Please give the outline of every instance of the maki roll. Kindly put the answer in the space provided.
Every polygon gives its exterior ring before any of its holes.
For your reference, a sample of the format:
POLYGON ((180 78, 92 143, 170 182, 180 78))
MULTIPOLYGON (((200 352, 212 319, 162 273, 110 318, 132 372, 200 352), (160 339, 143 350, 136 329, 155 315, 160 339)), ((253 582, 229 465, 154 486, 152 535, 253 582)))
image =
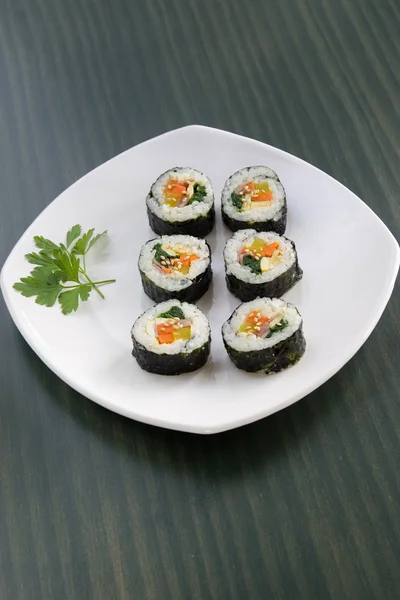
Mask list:
POLYGON ((230 292, 243 301, 249 301, 259 297, 279 297, 284 294, 302 278, 302 271, 299 265, 295 245, 291 240, 272 232, 258 232, 251 229, 236 232, 226 243, 224 251, 224 257, 227 286, 230 292))
POLYGON ((165 375, 175 375, 196 370, 205 364, 209 355, 211 338, 209 322, 204 314, 193 304, 183 303, 176 300, 171 300, 156 305, 143 313, 134 323, 131 333, 133 344, 133 355, 141 368, 149 372, 165 375))
POLYGON ((266 374, 275 373, 295 364, 299 361, 305 352, 306 344, 302 329, 302 318, 295 306, 275 298, 258 298, 252 301, 242 304, 235 310, 229 320, 225 322, 222 328, 222 333, 224 344, 230 358, 237 368, 250 372, 262 372, 266 374))
POLYGON ((189 302, 195 302, 208 290, 212 277, 210 248, 205 240, 185 235, 164 236, 148 241, 141 249, 138 264, 144 291, 154 302, 160 302, 172 299, 189 302))
POLYGON ((161 235, 183 234, 204 237, 210 233, 213 228, 215 220, 214 199, 214 194, 211 182, 206 175, 190 167, 176 167, 161 175, 152 186, 146 200, 149 223, 154 232, 161 235))
POLYGON ((276 173, 271 169, 265 166, 253 166, 242 169, 234 174, 226 181, 222 194, 222 216, 224 222, 233 232, 251 227, 258 231, 273 231, 281 235, 285 232, 287 219, 287 208, 285 191, 276 173))

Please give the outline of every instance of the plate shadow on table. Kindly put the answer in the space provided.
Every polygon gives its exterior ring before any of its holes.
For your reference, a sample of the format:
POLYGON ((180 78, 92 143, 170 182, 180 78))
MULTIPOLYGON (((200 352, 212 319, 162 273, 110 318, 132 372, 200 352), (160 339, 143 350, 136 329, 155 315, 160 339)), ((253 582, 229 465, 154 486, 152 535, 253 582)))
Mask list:
MULTIPOLYGON (((96 404, 70 388, 47 368, 18 333, 18 345, 25 363, 23 368, 30 372, 33 379, 39 380, 39 386, 43 386, 47 393, 46 400, 52 403, 56 409, 55 415, 60 411, 62 420, 72 418, 79 428, 119 453, 130 456, 134 462, 139 458, 151 467, 176 475, 184 471, 187 476, 195 478, 199 475, 207 482, 219 481, 233 477, 246 478, 246 469, 254 477, 258 470, 263 470, 270 461, 278 460, 283 457, 287 460, 301 448, 304 439, 315 437, 342 400, 349 381, 355 381, 360 371, 356 360, 352 360, 326 384, 302 400, 284 410, 252 424, 227 432, 206 436, 169 430, 137 422, 114 413, 96 404), (329 384, 329 393, 324 392, 329 384)), ((360 405, 364 399, 359 398, 360 405)))

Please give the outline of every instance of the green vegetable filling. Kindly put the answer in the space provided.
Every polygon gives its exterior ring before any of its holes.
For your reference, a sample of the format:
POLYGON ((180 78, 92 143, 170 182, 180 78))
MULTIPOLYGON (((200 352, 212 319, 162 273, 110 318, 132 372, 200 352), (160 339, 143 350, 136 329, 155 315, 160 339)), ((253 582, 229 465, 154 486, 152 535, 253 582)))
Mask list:
POLYGON ((231 200, 234 207, 237 208, 238 212, 240 212, 242 211, 243 203, 243 197, 235 192, 232 192, 231 196, 231 200))
POLYGON ((270 328, 269 332, 266 337, 266 338, 270 338, 273 334, 284 329, 288 326, 288 322, 287 320, 283 318, 281 321, 274 326, 270 328))
POLYGON ((185 319, 185 316, 182 310, 177 306, 172 306, 167 312, 159 314, 157 318, 174 318, 185 319))
POLYGON ((154 252, 154 258, 156 262, 161 263, 161 259, 164 258, 164 259, 179 258, 179 255, 172 255, 168 254, 165 250, 162 249, 162 247, 161 243, 156 243, 153 248, 154 252))
POLYGON ((202 202, 207 194, 206 188, 205 185, 199 183, 195 183, 193 187, 193 193, 188 203, 189 205, 193 203, 194 202, 202 202))
POLYGON ((243 266, 247 267, 255 274, 260 274, 262 273, 261 266, 261 259, 257 259, 252 256, 248 254, 243 256, 243 266))

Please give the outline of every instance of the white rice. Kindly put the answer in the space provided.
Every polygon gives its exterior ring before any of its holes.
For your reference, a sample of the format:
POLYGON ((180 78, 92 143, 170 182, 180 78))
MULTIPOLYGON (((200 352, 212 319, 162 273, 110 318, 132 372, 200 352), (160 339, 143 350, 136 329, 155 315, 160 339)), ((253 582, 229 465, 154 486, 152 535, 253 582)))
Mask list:
POLYGON ((139 258, 139 269, 156 285, 161 288, 171 291, 179 291, 188 288, 192 284, 194 279, 206 270, 210 262, 210 252, 208 244, 203 240, 192 236, 182 235, 173 235, 169 236, 164 236, 149 241, 142 247, 139 258), (199 258, 191 263, 188 274, 185 275, 176 270, 172 270, 171 274, 164 273, 153 264, 153 248, 157 243, 161 243, 163 248, 168 245, 175 247, 180 245, 191 249, 191 253, 196 254, 199 258))
POLYGON ((227 274, 232 275, 245 282, 255 284, 270 282, 287 271, 296 262, 296 253, 292 242, 284 237, 272 232, 260 232, 250 229, 237 231, 228 241, 225 246, 224 253, 225 266, 227 274), (281 257, 279 262, 273 267, 261 274, 255 274, 248 268, 239 263, 238 258, 238 253, 244 245, 250 246, 255 237, 265 240, 266 243, 278 242, 280 246, 281 257))
POLYGON ((250 302, 244 303, 237 308, 230 319, 223 324, 222 331, 223 338, 229 347, 241 352, 245 352, 269 348, 288 338, 299 329, 302 323, 302 319, 295 306, 280 299, 258 298, 250 302), (264 338, 238 331, 248 314, 254 311, 259 311, 268 315, 284 310, 284 318, 288 321, 288 325, 282 330, 274 333, 268 338, 264 338))
POLYGON ((210 326, 207 318, 202 311, 192 304, 182 303, 176 300, 170 300, 165 302, 160 303, 144 312, 135 322, 132 329, 131 334, 134 339, 148 350, 155 353, 173 355, 183 353, 190 353, 197 349, 202 347, 210 339, 210 326), (166 312, 173 306, 178 306, 183 312, 186 318, 192 320, 190 340, 177 340, 170 344, 160 344, 157 339, 154 325, 158 315, 166 312))
POLYGON ((209 178, 201 172, 189 167, 177 167, 166 172, 159 177, 152 186, 150 191, 152 195, 148 195, 146 201, 149 210, 161 219, 165 221, 174 222, 181 222, 207 215, 214 203, 214 194, 211 182, 209 178), (177 180, 183 182, 190 179, 205 186, 207 194, 201 202, 195 202, 184 207, 171 207, 163 202, 164 189, 171 177, 177 180))
POLYGON ((254 166, 245 168, 233 174, 226 182, 222 192, 222 209, 229 217, 239 221, 248 222, 261 222, 269 220, 277 221, 282 218, 282 209, 285 203, 285 191, 276 174, 273 170, 265 166, 254 166), (248 181, 260 182, 267 181, 271 190, 273 197, 268 206, 255 208, 240 212, 237 209, 232 203, 230 195, 248 181))

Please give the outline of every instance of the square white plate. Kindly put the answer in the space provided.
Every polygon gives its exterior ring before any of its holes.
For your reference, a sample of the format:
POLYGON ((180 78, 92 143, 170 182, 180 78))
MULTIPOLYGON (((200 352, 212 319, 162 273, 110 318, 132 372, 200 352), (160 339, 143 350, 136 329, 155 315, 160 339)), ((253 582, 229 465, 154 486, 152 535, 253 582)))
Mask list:
POLYGON ((297 401, 329 379, 353 356, 371 333, 389 300, 399 266, 399 247, 393 236, 375 214, 357 197, 334 179, 296 157, 259 142, 229 133, 201 126, 189 126, 160 136, 130 149, 91 172, 66 190, 39 215, 14 247, 1 272, 1 286, 7 306, 18 329, 35 352, 59 377, 79 392, 108 409, 137 420, 168 428, 199 433, 214 433, 234 428, 267 416, 297 401), (236 170, 252 164, 265 164, 277 171, 287 192, 288 204, 288 226, 286 235, 295 241, 304 277, 285 297, 297 306, 303 316, 307 348, 304 358, 294 368, 270 377, 238 371, 226 356, 220 333, 221 326, 239 303, 225 288, 222 250, 229 233, 222 224, 219 209, 219 197, 225 179, 236 170), (142 292, 137 266, 138 253, 142 244, 154 236, 147 223, 145 198, 150 186, 160 173, 175 165, 192 166, 210 176, 216 191, 217 225, 208 239, 213 251, 214 284, 198 305, 208 314, 212 328, 212 356, 208 366, 194 373, 173 377, 153 376, 141 370, 131 355, 130 329, 137 316, 153 304, 142 292), (94 257, 90 270, 98 279, 117 278, 117 283, 104 287, 105 302, 95 294, 72 315, 63 317, 58 307, 42 307, 12 289, 13 283, 29 273, 30 267, 23 255, 33 250, 32 236, 40 235, 62 242, 68 228, 76 223, 99 230, 109 229, 109 242, 106 251, 94 257))

